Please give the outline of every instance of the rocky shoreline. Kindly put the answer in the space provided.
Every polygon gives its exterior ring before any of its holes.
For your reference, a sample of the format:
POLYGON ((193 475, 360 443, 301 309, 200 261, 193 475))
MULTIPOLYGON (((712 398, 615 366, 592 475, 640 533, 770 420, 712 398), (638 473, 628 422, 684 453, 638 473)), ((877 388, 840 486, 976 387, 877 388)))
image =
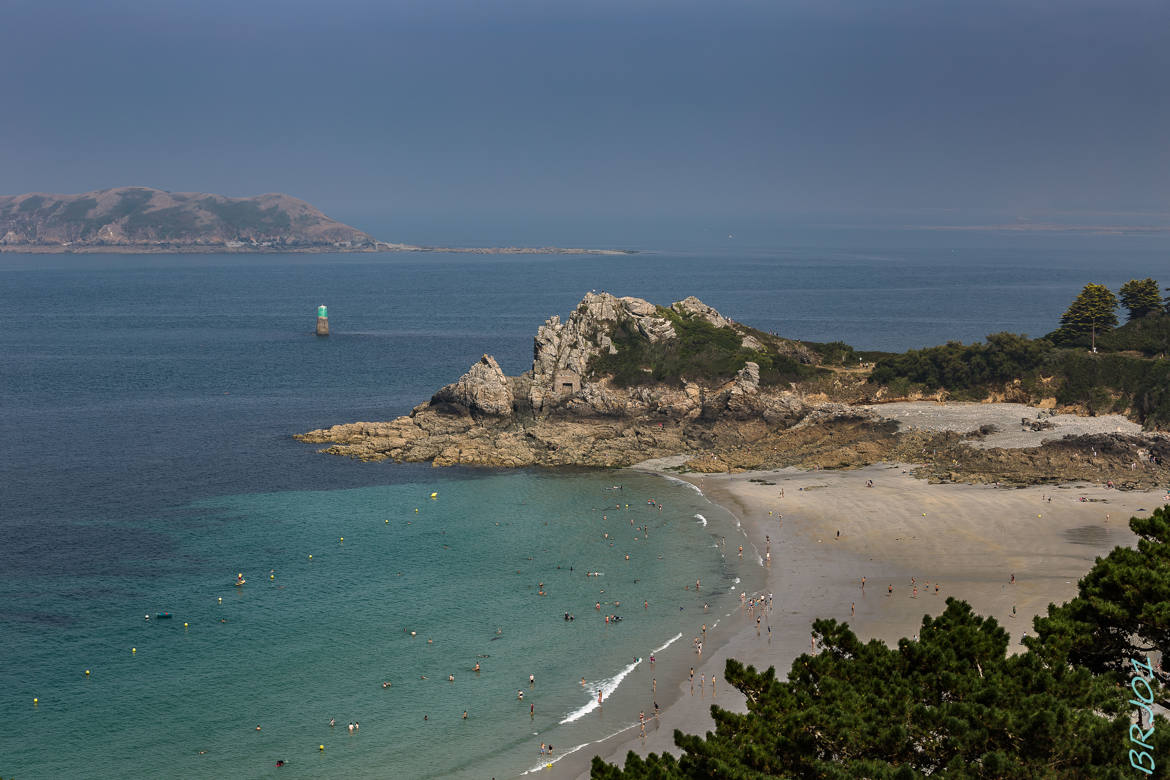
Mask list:
POLYGON ((537 330, 532 369, 517 377, 506 376, 492 356, 484 355, 467 373, 404 416, 389 422, 358 422, 297 434, 298 441, 329 445, 320 451, 368 461, 386 460, 500 467, 556 466, 624 467, 655 458, 686 456, 679 470, 710 473, 783 468, 854 469, 880 462, 916 463, 915 474, 933 482, 1036 484, 1082 481, 1142 490, 1170 483, 1170 438, 1111 421, 1105 426, 1078 426, 1069 414, 1061 427, 1039 421, 1035 430, 1053 429, 1053 437, 1015 446, 991 446, 1006 414, 1039 417, 1042 411, 1016 404, 962 404, 969 413, 949 423, 917 428, 881 411, 886 389, 864 384, 865 375, 824 369, 807 382, 762 383, 759 363, 748 359, 729 381, 692 380, 622 384, 596 370, 599 358, 619 354, 619 343, 674 346, 681 323, 701 322, 763 361, 779 355, 816 369, 820 358, 801 343, 770 337, 726 318, 693 297, 664 308, 636 298, 618 298, 607 293, 589 293, 564 323, 555 315, 537 330), (980 405, 988 421, 980 426, 980 405))

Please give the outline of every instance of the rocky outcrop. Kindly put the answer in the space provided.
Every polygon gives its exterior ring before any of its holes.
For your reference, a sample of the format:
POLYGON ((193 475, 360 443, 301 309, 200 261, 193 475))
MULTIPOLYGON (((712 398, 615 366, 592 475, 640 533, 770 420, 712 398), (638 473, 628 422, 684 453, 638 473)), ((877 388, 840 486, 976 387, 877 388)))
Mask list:
POLYGON ((441 403, 452 403, 466 408, 469 412, 500 416, 512 415, 513 409, 514 397, 507 378, 494 358, 485 354, 478 363, 474 364, 458 381, 439 390, 432 399, 432 404, 441 403))
POLYGON ((696 318, 750 339, 761 352, 769 348, 736 323, 692 296, 664 310, 642 299, 590 292, 565 322, 555 315, 539 327, 534 341, 532 369, 517 377, 506 377, 493 357, 485 355, 457 381, 438 390, 429 403, 416 407, 408 416, 386 423, 352 423, 297 436, 303 441, 332 444, 324 451, 369 460, 387 459, 504 466, 527 465, 629 465, 644 459, 756 441, 770 429, 788 427, 826 405, 788 387, 762 387, 759 363, 748 361, 730 381, 685 380, 678 384, 657 383, 620 386, 607 375, 592 376, 591 362, 600 355, 617 355, 616 333, 659 346, 679 337, 671 317, 696 318))
MULTIPOLYGON (((533 410, 540 412, 552 407, 559 401, 577 394, 582 388, 590 361, 603 351, 613 355, 617 351, 610 335, 617 323, 628 323, 652 343, 676 337, 672 323, 659 315, 655 306, 644 300, 630 297, 618 298, 608 293, 589 292, 564 324, 556 314, 539 327, 534 343, 534 355, 529 399, 533 410)), ((594 393, 593 397, 603 401, 602 407, 613 406, 602 394, 594 393)))

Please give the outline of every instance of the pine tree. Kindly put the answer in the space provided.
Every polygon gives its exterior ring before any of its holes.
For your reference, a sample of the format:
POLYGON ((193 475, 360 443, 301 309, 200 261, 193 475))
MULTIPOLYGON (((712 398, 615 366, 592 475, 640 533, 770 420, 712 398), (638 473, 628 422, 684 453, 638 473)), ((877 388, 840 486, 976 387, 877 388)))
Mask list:
POLYGON ((1096 333, 1111 329, 1119 323, 1115 311, 1118 304, 1116 296, 1104 285, 1090 283, 1086 285, 1061 318, 1061 327, 1053 336, 1058 343, 1083 343, 1084 336, 1090 336, 1092 349, 1096 350, 1096 333))
MULTIPOLYGON (((595 758, 591 777, 603 780, 626 778, 957 778, 1122 778, 1129 775, 1127 731, 1132 709, 1111 676, 1098 676, 1061 658, 1031 652, 1008 656, 1009 635, 994 619, 977 616, 965 602, 950 599, 939 618, 924 617, 919 640, 902 639, 894 649, 875 639, 863 644, 848 627, 833 620, 817 620, 813 625, 823 652, 796 658, 786 681, 777 680, 774 668, 761 672, 729 659, 724 678, 746 695, 747 713, 739 714, 712 707, 716 728, 703 737, 674 733, 682 757, 628 755, 624 771, 595 758)), ((1170 747, 1170 723, 1156 721, 1153 755, 1163 756, 1170 747)))
MULTIPOLYGON (((1078 584, 1078 596, 1061 606, 1049 605, 1047 616, 1034 619, 1038 638, 1025 640, 1037 654, 1056 654, 1097 674, 1116 672, 1125 676, 1131 658, 1142 658, 1154 651, 1170 652, 1170 507, 1161 507, 1147 517, 1133 517, 1129 526, 1139 538, 1137 549, 1118 547, 1099 561, 1078 584)), ((1161 683, 1160 704, 1170 706, 1166 688, 1170 683, 1170 675, 1164 668, 1154 672, 1161 683)))
POLYGON ((1162 311, 1162 300, 1158 282, 1149 277, 1143 280, 1131 280, 1122 285, 1120 289, 1120 297, 1121 303, 1129 312, 1129 320, 1141 318, 1162 311))
MULTIPOLYGON (((1025 638, 1026 652, 1008 656, 1009 636, 993 619, 977 616, 966 603, 951 598, 938 618, 924 617, 918 639, 902 639, 894 649, 875 639, 863 644, 845 624, 819 619, 812 626, 824 651, 795 659, 786 681, 778 680, 773 667, 761 672, 728 659, 724 679, 745 694, 747 713, 734 713, 711 706, 716 728, 704 738, 674 731, 682 756, 628 754, 624 770, 594 758, 591 776, 597 780, 667 780, 707 778, 871 778, 886 780, 926 778, 1106 778, 1120 780, 1138 775, 1130 768, 1131 724, 1136 712, 1128 681, 1154 650, 1170 651, 1170 506, 1129 522, 1139 539, 1137 550, 1118 547, 1080 580, 1078 597, 1034 621, 1038 635, 1025 638)), ((1151 725, 1147 717, 1141 731, 1153 726, 1148 754, 1162 759, 1150 777, 1167 777, 1165 758, 1170 755, 1170 725, 1159 715, 1151 725)), ((1165 707, 1168 675, 1154 666, 1154 694, 1165 707)))

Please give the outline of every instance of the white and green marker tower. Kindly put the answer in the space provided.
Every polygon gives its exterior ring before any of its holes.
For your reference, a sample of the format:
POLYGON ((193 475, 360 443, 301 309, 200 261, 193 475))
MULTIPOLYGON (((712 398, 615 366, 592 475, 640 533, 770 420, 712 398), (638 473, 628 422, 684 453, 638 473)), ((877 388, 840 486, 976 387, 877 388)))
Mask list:
POLYGON ((319 305, 317 311, 316 336, 329 336, 329 325, 326 305, 319 305))

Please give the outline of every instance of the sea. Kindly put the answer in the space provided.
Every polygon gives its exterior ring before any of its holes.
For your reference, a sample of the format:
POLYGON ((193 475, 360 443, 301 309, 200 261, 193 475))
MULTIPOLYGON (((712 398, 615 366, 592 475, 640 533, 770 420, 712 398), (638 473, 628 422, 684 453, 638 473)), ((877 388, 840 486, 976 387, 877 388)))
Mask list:
POLYGON ((1167 268, 1164 238, 826 230, 760 239, 683 242, 622 256, 371 254, 237 256, 0 254, 0 285, 5 311, 0 335, 0 778, 520 777, 637 723, 638 712, 669 704, 694 657, 693 638, 763 586, 758 550, 737 556, 742 521, 678 479, 625 470, 431 468, 428 464, 365 463, 321 454, 291 435, 336 423, 401 416, 489 352, 509 374, 530 368, 534 331, 549 315, 567 316, 590 289, 666 303, 694 294, 729 317, 785 336, 897 351, 1008 330, 1042 336, 1087 281, 1117 285, 1167 268), (316 306, 329 306, 331 336, 314 336, 316 306))

